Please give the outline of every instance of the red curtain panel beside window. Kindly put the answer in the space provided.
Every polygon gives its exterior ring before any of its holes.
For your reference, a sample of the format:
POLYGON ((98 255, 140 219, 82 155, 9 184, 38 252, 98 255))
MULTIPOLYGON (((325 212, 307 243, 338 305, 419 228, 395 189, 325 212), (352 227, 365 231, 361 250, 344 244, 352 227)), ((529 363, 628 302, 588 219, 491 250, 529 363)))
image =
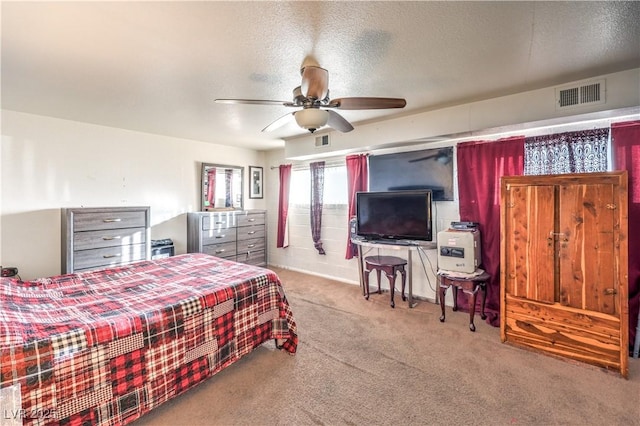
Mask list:
MULTIPOLYGON (((487 286, 487 299, 486 304, 487 322, 497 328, 500 324, 500 278, 499 274, 500 254, 500 177, 523 174, 524 154, 524 137, 513 137, 491 142, 481 141, 461 143, 457 145, 457 161, 460 220, 478 222, 481 235, 482 266, 491 276, 487 286)), ((468 310, 466 297, 458 297, 458 307, 468 310)))
MULTIPOLYGON (((347 228, 349 228, 349 221, 356 215, 356 192, 368 191, 368 163, 366 154, 360 154, 356 155, 351 155, 346 157, 346 161, 348 185, 348 209, 347 228)), ((350 259, 357 255, 357 246, 351 243, 351 234, 349 229, 347 231, 347 246, 345 259, 350 259)))
POLYGON ((611 124, 611 136, 614 170, 628 170, 628 229, 629 237, 628 244, 629 286, 629 342, 631 346, 635 340, 637 323, 640 306, 640 120, 611 124))

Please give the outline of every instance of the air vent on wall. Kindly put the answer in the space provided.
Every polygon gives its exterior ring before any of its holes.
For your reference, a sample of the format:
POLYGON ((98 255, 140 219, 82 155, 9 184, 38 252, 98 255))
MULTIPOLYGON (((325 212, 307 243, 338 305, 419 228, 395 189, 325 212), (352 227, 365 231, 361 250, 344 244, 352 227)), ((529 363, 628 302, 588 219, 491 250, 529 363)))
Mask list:
POLYGON ((605 80, 601 79, 558 87, 555 89, 556 97, 556 109, 562 109, 584 105, 605 104, 605 80))
POLYGON ((321 136, 317 136, 315 139, 315 145, 316 147, 327 146, 329 145, 329 136, 327 135, 323 135, 321 136))

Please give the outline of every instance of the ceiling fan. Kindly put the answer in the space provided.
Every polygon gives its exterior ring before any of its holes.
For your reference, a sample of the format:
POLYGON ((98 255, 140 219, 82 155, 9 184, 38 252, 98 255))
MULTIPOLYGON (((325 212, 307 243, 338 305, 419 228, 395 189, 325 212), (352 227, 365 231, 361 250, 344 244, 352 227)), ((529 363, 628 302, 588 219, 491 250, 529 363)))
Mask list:
POLYGON ((293 90, 293 101, 287 101, 246 99, 215 99, 215 103, 267 105, 279 105, 300 108, 279 118, 264 128, 263 132, 272 131, 287 123, 292 115, 299 126, 312 133, 326 125, 341 132, 349 132, 353 130, 353 126, 344 118, 334 110, 338 109, 347 110, 381 109, 402 108, 406 107, 406 100, 401 98, 365 97, 350 97, 333 99, 329 99, 328 80, 328 71, 315 64, 303 64, 301 71, 302 80, 300 85, 293 90))

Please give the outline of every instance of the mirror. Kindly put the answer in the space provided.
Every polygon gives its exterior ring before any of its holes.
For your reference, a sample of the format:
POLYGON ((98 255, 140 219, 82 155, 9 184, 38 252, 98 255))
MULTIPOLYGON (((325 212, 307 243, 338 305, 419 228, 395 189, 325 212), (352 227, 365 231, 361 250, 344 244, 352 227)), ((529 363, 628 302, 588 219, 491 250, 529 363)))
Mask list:
POLYGON ((202 201, 201 206, 202 211, 243 209, 243 167, 217 164, 202 163, 201 184, 201 197, 202 201))

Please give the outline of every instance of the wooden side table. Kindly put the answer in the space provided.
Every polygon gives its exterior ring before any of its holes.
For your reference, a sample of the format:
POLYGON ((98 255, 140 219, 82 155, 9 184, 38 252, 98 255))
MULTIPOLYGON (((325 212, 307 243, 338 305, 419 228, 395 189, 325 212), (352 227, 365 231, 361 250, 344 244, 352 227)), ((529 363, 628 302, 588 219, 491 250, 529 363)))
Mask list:
POLYGON ((462 289, 464 293, 468 295, 470 316, 469 328, 473 333, 475 330, 474 320, 476 301, 476 297, 479 290, 482 290, 481 316, 482 320, 486 319, 485 311, 486 293, 486 286, 490 276, 487 272, 483 272, 482 274, 470 277, 464 277, 452 276, 444 274, 439 274, 439 284, 440 302, 442 314, 439 319, 441 323, 445 321, 445 297, 447 289, 451 286, 453 287, 453 311, 457 311, 457 297, 458 289, 462 289))
POLYGON ((378 293, 381 293, 380 283, 381 279, 381 272, 384 272, 389 281, 391 303, 390 301, 391 308, 395 307, 394 299, 395 287, 395 279, 397 272, 400 272, 402 283, 402 301, 406 300, 405 294, 406 272, 405 267, 407 264, 407 260, 393 256, 370 256, 365 258, 364 282, 365 298, 369 300, 369 275, 372 270, 375 270, 377 274, 378 284, 378 293))

